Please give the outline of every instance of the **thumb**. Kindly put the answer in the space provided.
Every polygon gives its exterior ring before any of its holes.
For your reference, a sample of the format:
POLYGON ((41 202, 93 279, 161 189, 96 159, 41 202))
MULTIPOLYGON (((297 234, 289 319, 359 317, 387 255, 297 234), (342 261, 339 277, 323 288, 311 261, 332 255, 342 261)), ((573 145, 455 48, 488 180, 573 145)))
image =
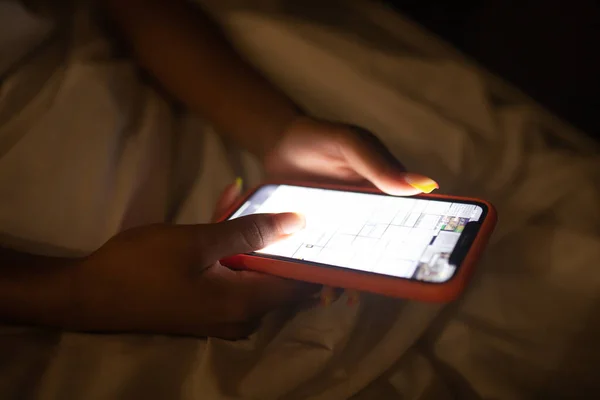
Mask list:
POLYGON ((305 218, 297 213, 282 213, 280 214, 255 214, 220 223, 206 225, 206 234, 209 238, 210 244, 209 248, 205 249, 210 258, 216 260, 235 255, 263 249, 273 243, 301 230, 305 227, 305 218))

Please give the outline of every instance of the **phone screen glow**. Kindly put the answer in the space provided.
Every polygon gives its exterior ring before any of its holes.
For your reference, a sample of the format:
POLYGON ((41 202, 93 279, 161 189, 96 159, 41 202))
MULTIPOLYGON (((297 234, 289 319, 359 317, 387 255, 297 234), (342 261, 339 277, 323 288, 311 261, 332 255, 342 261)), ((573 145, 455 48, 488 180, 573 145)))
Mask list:
POLYGON ((428 282, 447 282, 454 274, 457 266, 450 264, 450 257, 467 223, 481 220, 483 212, 482 207, 472 203, 402 197, 285 185, 268 185, 262 187, 249 198, 229 219, 256 213, 298 212, 305 216, 307 224, 304 230, 256 252, 261 255, 285 258, 428 282))

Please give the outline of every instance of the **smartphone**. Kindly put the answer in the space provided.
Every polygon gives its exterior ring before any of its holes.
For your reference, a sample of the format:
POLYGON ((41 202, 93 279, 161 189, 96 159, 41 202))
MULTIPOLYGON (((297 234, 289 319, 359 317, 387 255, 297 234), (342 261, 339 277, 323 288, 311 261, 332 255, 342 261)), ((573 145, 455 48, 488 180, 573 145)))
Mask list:
POLYGON ((220 261, 230 268, 254 270, 286 278, 422 301, 447 302, 456 298, 464 289, 496 223, 496 212, 489 202, 477 199, 431 194, 403 197, 387 195, 374 189, 297 183, 268 183, 253 189, 221 219, 229 220, 257 213, 297 212, 306 217, 306 229, 255 252, 235 256, 220 261))

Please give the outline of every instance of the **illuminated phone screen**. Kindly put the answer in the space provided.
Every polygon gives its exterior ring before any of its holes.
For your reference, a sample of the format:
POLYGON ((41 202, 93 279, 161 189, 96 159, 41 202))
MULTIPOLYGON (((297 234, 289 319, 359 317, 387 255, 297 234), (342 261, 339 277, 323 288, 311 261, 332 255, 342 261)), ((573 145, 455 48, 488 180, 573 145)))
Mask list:
POLYGON ((451 279, 460 264, 460 253, 466 253, 486 213, 485 206, 472 202, 459 202, 403 197, 286 185, 266 185, 257 190, 229 219, 257 213, 297 212, 305 216, 307 224, 304 230, 252 254, 282 259, 287 259, 428 282, 442 283, 451 279), (471 233, 468 241, 461 238, 468 229, 471 233), (459 242, 463 249, 458 253, 459 242))

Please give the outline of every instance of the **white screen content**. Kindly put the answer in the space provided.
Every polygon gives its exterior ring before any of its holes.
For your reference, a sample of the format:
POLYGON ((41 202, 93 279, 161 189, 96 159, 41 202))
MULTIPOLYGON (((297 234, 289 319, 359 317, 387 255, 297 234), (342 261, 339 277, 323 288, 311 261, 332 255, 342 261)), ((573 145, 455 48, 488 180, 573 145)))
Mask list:
POLYGON ((274 185, 261 188, 229 218, 234 219, 248 214, 294 212, 303 214, 306 219, 306 229, 256 252, 267 255, 283 257, 392 276, 432 282, 445 282, 453 276, 456 266, 449 264, 449 258, 466 224, 471 221, 479 221, 484 210, 479 206, 472 204, 410 198, 283 185, 274 185))

